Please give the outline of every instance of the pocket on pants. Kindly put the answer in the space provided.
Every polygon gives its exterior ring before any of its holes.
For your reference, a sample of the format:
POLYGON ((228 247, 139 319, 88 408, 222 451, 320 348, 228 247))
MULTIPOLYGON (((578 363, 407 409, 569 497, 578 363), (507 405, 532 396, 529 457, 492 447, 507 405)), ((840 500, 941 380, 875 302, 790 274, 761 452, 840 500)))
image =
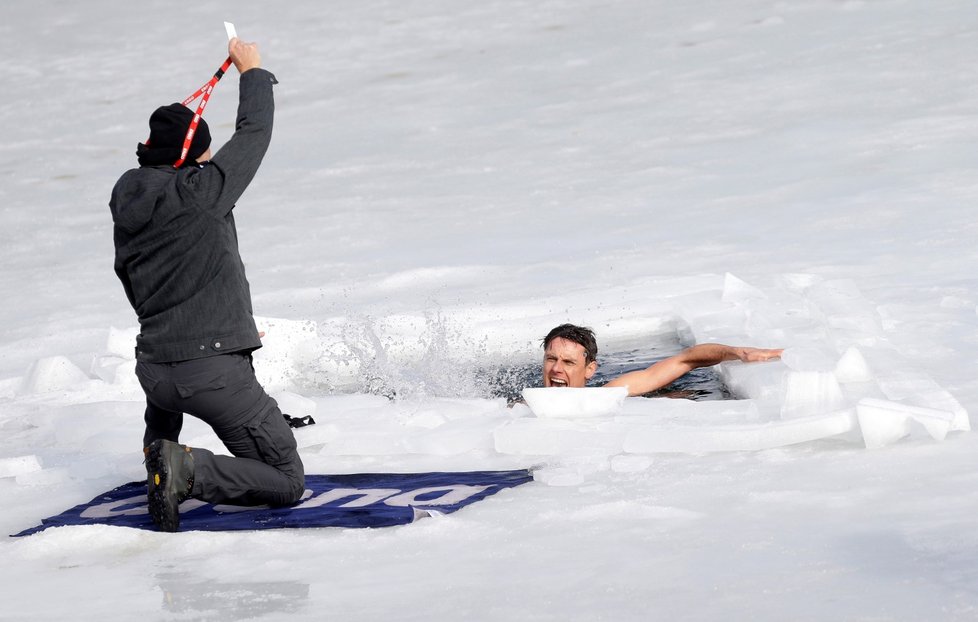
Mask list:
POLYGON ((151 364, 141 362, 137 362, 135 372, 138 380, 145 394, 149 395, 153 391, 160 381, 154 372, 155 372, 151 364))
POLYGON ((186 399, 202 392, 207 391, 223 389, 227 384, 226 378, 223 373, 216 374, 212 373, 208 374, 205 373, 198 376, 182 379, 182 382, 174 382, 174 387, 181 398, 186 399))
POLYGON ((276 408, 262 415, 254 421, 246 426, 249 434, 254 441, 259 453, 266 464, 275 465, 282 465, 290 462, 295 458, 297 445, 294 435, 282 416, 276 408))

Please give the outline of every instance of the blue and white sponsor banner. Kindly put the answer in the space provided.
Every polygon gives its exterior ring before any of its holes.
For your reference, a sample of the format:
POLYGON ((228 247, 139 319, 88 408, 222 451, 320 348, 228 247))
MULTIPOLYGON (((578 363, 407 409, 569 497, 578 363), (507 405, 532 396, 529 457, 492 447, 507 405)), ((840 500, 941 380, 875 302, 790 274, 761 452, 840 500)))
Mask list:
MULTIPOLYGON (((306 491, 298 503, 285 507, 213 505, 194 499, 185 500, 180 507, 180 530, 223 531, 283 528, 332 527, 382 527, 406 524, 432 513, 450 513, 498 492, 533 480, 529 470, 509 471, 443 472, 400 474, 306 475, 306 491)), ((56 526, 103 524, 156 530, 147 511, 146 482, 131 482, 53 517, 43 519, 42 524, 13 535, 26 536, 56 526)))

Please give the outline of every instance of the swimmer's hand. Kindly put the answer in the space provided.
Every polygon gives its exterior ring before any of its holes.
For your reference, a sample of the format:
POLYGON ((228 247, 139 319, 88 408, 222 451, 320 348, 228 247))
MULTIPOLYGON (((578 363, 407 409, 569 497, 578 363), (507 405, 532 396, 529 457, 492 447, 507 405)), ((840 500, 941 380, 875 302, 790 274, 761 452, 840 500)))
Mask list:
POLYGON ((761 362, 780 359, 784 349, 766 349, 747 347, 735 347, 731 349, 736 358, 746 363, 757 362, 761 362))

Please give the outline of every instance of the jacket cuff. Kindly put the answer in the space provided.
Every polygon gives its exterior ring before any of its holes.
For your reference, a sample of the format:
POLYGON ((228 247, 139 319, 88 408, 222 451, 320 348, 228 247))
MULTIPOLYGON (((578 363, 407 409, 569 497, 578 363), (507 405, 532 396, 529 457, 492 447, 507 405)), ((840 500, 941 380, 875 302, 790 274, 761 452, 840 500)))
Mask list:
POLYGON ((274 75, 269 71, 260 67, 256 67, 248 70, 241 75, 241 82, 256 80, 260 81, 265 80, 269 81, 272 85, 278 84, 278 81, 274 75))

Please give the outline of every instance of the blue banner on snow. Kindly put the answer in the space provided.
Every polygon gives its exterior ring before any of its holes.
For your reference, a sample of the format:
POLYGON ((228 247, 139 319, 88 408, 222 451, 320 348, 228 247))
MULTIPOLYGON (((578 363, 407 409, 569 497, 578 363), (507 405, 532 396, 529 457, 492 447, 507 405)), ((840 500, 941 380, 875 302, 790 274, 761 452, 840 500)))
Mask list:
MULTIPOLYGON (((527 470, 509 471, 447 472, 399 474, 306 475, 306 493, 297 504, 281 508, 214 505, 191 499, 180 504, 181 530, 222 531, 286 528, 327 527, 382 527, 406 524, 432 513, 450 513, 502 490, 532 481, 532 474, 527 470)), ((53 517, 42 520, 42 524, 13 535, 24 536, 55 526, 104 524, 156 530, 148 513, 145 482, 131 482, 53 517)))

